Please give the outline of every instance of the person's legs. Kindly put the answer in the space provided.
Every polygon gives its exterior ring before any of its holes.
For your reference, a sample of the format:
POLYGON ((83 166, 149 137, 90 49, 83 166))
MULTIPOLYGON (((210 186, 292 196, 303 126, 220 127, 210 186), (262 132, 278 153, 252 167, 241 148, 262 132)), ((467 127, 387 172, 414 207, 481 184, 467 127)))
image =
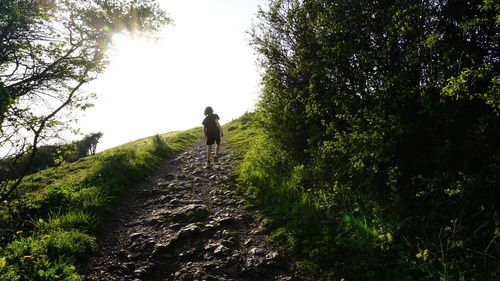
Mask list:
POLYGON ((207 145, 207 161, 209 164, 211 160, 212 150, 212 145, 210 144, 211 145, 207 145))
POLYGON ((215 150, 214 161, 216 161, 217 163, 220 151, 220 137, 215 140, 216 146, 215 150))
POLYGON ((210 164, 212 152, 212 147, 215 141, 210 135, 207 135, 207 143, 206 141, 207 147, 207 165, 209 166, 210 164))

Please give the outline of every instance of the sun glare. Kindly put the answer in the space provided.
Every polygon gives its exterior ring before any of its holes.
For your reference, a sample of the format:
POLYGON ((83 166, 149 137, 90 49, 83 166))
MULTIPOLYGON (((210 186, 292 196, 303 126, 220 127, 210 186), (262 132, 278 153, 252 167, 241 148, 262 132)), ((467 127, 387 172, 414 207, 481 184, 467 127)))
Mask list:
POLYGON ((127 40, 127 36, 124 33, 120 32, 116 32, 112 37, 112 39, 113 45, 118 47, 119 48, 124 46, 127 40))
MULTIPOLYGON (((210 104, 221 117, 222 124, 240 116, 245 112, 252 109, 258 92, 259 80, 255 58, 244 33, 250 28, 251 11, 237 5, 225 6, 221 3, 196 2, 204 7, 200 10, 193 10, 191 5, 186 1, 172 1, 165 7, 171 14, 174 20, 174 25, 167 26, 158 36, 159 40, 153 40, 120 32, 113 35, 109 59, 110 63, 105 72, 94 81, 90 90, 96 92, 99 97, 94 108, 86 113, 86 117, 81 123, 82 131, 87 133, 100 131, 104 133, 98 148, 100 150, 140 138, 175 130, 181 130, 200 125, 203 118, 203 109, 210 104)), ((256 2, 252 7, 257 8, 256 2)))

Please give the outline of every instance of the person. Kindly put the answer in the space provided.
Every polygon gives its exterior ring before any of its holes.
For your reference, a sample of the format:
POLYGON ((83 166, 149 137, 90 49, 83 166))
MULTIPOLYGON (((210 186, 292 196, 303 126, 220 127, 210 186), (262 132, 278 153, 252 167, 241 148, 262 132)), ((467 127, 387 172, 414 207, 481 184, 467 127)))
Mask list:
POLYGON ((207 149, 207 167, 211 166, 212 147, 215 142, 216 145, 214 157, 214 162, 218 162, 219 157, 220 149, 221 138, 223 137, 223 131, 220 125, 218 120, 220 119, 218 115, 214 113, 211 106, 206 107, 204 112, 205 118, 202 123, 204 127, 204 132, 206 141, 207 149))

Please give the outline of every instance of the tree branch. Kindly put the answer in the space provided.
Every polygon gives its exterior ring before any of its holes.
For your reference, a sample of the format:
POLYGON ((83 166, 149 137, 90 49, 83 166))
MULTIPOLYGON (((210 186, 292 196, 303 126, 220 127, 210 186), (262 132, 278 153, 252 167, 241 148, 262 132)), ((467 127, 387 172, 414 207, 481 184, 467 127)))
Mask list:
POLYGON ((35 156, 38 149, 39 138, 40 138, 42 132, 45 128, 47 122, 51 119, 59 112, 64 108, 72 101, 74 96, 77 91, 84 83, 88 82, 87 80, 83 80, 78 83, 76 87, 72 89, 66 100, 57 108, 50 114, 45 117, 40 123, 40 125, 37 130, 33 130, 35 135, 33 140, 31 152, 27 163, 26 164, 20 177, 16 179, 14 183, 6 193, 0 196, 0 201, 7 200, 12 192, 18 187, 26 175, 33 162, 35 156))

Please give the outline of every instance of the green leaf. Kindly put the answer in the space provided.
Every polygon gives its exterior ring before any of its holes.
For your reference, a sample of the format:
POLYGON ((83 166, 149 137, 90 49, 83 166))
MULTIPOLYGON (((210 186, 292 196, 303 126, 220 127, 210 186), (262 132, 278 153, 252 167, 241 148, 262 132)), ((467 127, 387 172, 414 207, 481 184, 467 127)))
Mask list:
POLYGON ((8 89, 5 86, 3 82, 0 82, 0 113, 4 112, 8 106, 14 102, 14 101, 10 94, 9 93, 8 89))
POLYGON ((7 263, 6 261, 6 257, 0 257, 0 271, 4 269, 5 268, 7 263))

